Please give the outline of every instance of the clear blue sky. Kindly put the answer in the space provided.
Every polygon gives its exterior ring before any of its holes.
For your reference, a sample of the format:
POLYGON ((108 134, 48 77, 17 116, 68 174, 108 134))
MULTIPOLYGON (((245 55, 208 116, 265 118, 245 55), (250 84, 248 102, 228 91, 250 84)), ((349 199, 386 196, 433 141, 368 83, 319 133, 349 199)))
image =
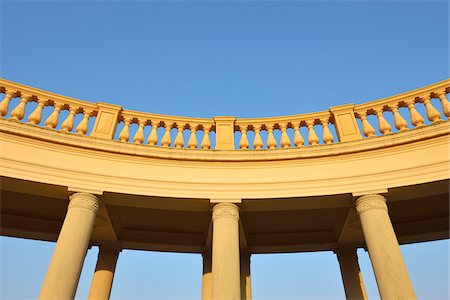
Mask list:
MULTIPOLYGON (((254 117, 311 112, 350 102, 361 103, 423 86, 449 77, 449 6, 447 1, 139 1, 53 2, 35 1, 1 1, 1 77, 58 93, 90 101, 101 101, 119 104, 129 109, 168 114, 207 117, 218 115, 235 115, 239 117, 254 117)), ((255 255, 252 264, 254 299, 343 298, 344 294, 337 262, 332 252, 282 255, 255 255)), ((111 299, 147 298, 196 299, 200 297, 201 281, 201 256, 131 251, 123 251, 119 260, 111 299)), ((0 298, 5 299, 33 299, 38 293, 55 244, 49 243, 5 238, 1 238, 1 265, 0 298)), ((403 246, 402 251, 419 299, 448 299, 448 240, 430 243, 403 246)), ((77 296, 81 299, 86 298, 98 251, 95 246, 88 253, 77 296)), ((360 249, 358 253, 369 296, 372 300, 379 298, 367 253, 360 249)))

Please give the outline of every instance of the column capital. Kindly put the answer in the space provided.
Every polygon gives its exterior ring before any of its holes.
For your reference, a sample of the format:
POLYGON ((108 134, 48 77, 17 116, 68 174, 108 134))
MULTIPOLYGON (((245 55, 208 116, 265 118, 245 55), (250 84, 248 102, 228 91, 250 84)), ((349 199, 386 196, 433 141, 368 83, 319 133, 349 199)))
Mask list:
POLYGON ((231 218, 237 220, 239 220, 239 208, 236 204, 230 203, 220 203, 215 205, 214 205, 212 209, 212 218, 213 222, 216 220, 223 218, 231 218))
POLYGON ((345 257, 348 256, 352 256, 356 255, 357 248, 353 246, 349 245, 338 245, 333 251, 336 255, 345 257))
POLYGON ((69 198, 70 200, 68 208, 69 209, 76 207, 86 208, 95 212, 95 214, 98 210, 100 202, 100 199, 96 196, 92 194, 88 193, 80 192, 81 193, 76 193, 72 194, 69 198))
POLYGON ((99 248, 99 256, 100 254, 109 255, 116 255, 122 251, 122 249, 119 245, 115 244, 107 243, 103 243, 98 246, 99 248))
POLYGON ((375 209, 382 209, 387 211, 386 198, 383 196, 379 194, 368 194, 370 195, 365 195, 358 198, 355 203, 358 214, 361 214, 368 210, 375 209))

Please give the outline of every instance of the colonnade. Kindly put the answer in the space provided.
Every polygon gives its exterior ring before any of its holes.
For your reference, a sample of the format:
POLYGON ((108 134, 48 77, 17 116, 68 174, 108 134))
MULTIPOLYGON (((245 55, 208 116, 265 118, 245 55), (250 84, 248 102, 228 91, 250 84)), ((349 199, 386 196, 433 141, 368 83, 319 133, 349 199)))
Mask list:
MULTIPOLYGON (((222 202, 214 205, 212 209, 213 232, 212 251, 203 254, 202 299, 251 299, 250 254, 240 250, 239 239, 239 207, 236 203, 222 202)), ((68 210, 38 299, 74 299, 85 256, 88 248, 92 230, 100 202, 100 198, 90 193, 75 193, 70 196, 68 210)), ((415 299, 415 294, 404 263, 393 227, 389 217, 385 197, 378 194, 370 194, 358 198, 355 204, 361 223, 368 251, 374 271, 381 299, 415 299)), ((89 299, 109 299, 116 265, 120 249, 110 244, 101 244, 98 259, 89 294, 89 299)), ((367 299, 356 253, 356 248, 349 246, 342 246, 335 249, 340 266, 347 299, 367 299)))

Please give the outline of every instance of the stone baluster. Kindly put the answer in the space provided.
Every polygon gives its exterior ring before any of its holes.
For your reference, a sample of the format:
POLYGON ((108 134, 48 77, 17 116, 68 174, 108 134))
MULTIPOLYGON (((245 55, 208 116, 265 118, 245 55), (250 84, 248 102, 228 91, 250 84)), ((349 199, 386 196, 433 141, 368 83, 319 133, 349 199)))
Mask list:
POLYGON ((63 131, 67 132, 71 132, 73 128, 74 124, 74 117, 77 111, 77 109, 75 108, 70 108, 69 110, 69 114, 61 126, 63 131))
POLYGON ((22 94, 21 97, 20 103, 15 107, 11 113, 11 119, 17 121, 22 120, 25 114, 25 107, 31 96, 30 95, 22 94))
POLYGON ((410 116, 411 122, 415 127, 419 127, 424 126, 424 121, 423 117, 419 114, 415 108, 414 101, 412 100, 406 102, 408 108, 410 112, 410 116))
POLYGON ((87 133, 89 124, 88 122, 91 115, 92 111, 84 110, 83 114, 83 118, 76 128, 75 130, 77 135, 84 135, 87 133))
POLYGON ((391 111, 393 112, 394 118, 395 127, 400 131, 404 131, 408 130, 407 125, 408 125, 406 121, 401 115, 398 111, 398 105, 396 104, 394 104, 390 106, 391 111))
POLYGON ((5 116, 8 112, 10 102, 14 94, 15 93, 10 92, 6 92, 4 97, 3 99, 0 103, 0 114, 1 116, 5 116))
POLYGON ((190 134, 188 142, 188 145, 189 149, 196 149, 198 147, 198 143, 196 135, 197 127, 198 126, 191 125, 190 128, 190 134))
POLYGON ((308 121, 306 122, 308 129, 308 141, 310 145, 317 145, 319 141, 318 137, 314 130, 314 121, 308 121))
POLYGON ((374 110, 378 119, 378 124, 379 130, 383 135, 391 133, 391 127, 389 123, 386 120, 383 115, 383 110, 379 108, 374 110))
POLYGON ((144 140, 144 128, 146 124, 146 121, 144 120, 139 120, 138 124, 139 124, 138 128, 134 136, 133 141, 136 144, 142 144, 144 140))
POLYGON ((282 125, 281 128, 281 138, 280 143, 281 147, 285 148, 289 148, 291 146, 291 142, 288 135, 287 134, 287 127, 286 125, 282 125))
POLYGON ((157 144, 158 142, 157 130, 158 128, 159 122, 153 121, 152 124, 152 129, 147 141, 148 144, 153 146, 157 144))
POLYGON ((442 121, 440 118, 440 114, 438 110, 431 104, 430 99, 431 99, 430 95, 425 96, 421 97, 422 101, 424 104, 426 108, 426 111, 428 120, 434 123, 438 121, 442 121))
POLYGON ((209 128, 205 128, 203 129, 204 135, 201 144, 202 149, 207 150, 205 149, 210 149, 211 145, 209 134, 210 130, 209 128))
POLYGON ((54 109, 50 116, 46 119, 45 123, 47 128, 53 128, 57 127, 59 120, 59 115, 60 111, 63 106, 63 104, 58 103, 54 103, 54 109))
POLYGON ((277 143, 273 133, 273 126, 267 126, 268 135, 267 142, 267 147, 270 149, 275 149, 277 147, 277 143))
POLYGON ((28 122, 33 125, 35 125, 40 123, 42 118, 42 111, 46 101, 44 100, 39 99, 38 102, 38 104, 34 111, 30 114, 28 118, 28 122))
POLYGON ((239 142, 240 149, 244 149, 242 150, 248 149, 249 145, 249 144, 246 132, 248 132, 247 131, 246 127, 241 127, 240 129, 241 135, 240 144, 239 142))
POLYGON ((170 133, 171 129, 171 125, 167 124, 165 126, 165 132, 163 136, 161 141, 161 145, 164 147, 170 147, 171 143, 171 138, 170 133))
POLYGON ((124 126, 121 131, 119 135, 119 138, 120 142, 128 142, 130 137, 129 130, 130 125, 131 121, 131 118, 124 118, 124 126))
POLYGON ((182 148, 184 147, 184 143, 183 130, 184 130, 183 126, 179 125, 178 125, 177 129, 178 131, 176 137, 174 141, 174 146, 177 148, 182 148))
POLYGON ((329 124, 329 119, 327 118, 320 120, 323 127, 323 140, 325 144, 332 144, 334 140, 333 136, 329 128, 328 122, 329 124))
POLYGON ((262 149, 263 145, 263 143, 260 132, 261 130, 261 126, 259 125, 254 125, 254 130, 255 134, 253 144, 254 149, 262 149))
POLYGON ((445 91, 443 92, 441 92, 437 93, 437 95, 440 100, 442 105, 442 109, 445 116, 449 118, 450 116, 450 105, 448 100, 447 100, 445 91))
POLYGON ((370 137, 374 136, 375 132, 374 128, 373 127, 368 121, 366 112, 359 113, 359 114, 362 124, 363 133, 366 137, 370 137))
POLYGON ((298 125, 294 125, 294 144, 296 147, 300 147, 304 145, 304 141, 299 129, 301 127, 298 125))

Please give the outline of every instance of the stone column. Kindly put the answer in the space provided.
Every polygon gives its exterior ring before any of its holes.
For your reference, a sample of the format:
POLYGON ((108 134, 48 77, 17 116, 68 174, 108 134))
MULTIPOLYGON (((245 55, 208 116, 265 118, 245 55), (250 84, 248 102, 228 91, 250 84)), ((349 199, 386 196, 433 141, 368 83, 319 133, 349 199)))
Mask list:
POLYGON ((203 253, 203 266, 202 287, 202 300, 211 300, 212 298, 212 263, 211 256, 210 252, 207 252, 203 253))
POLYGON ((88 299, 97 300, 108 300, 110 297, 114 275, 118 257, 121 250, 118 246, 114 245, 100 245, 99 249, 98 258, 95 271, 89 292, 88 299))
POLYGON ((241 300, 240 289, 240 266, 239 243, 239 227, 238 223, 239 217, 239 209, 237 205, 232 203, 219 203, 214 206, 212 210, 213 230, 212 265, 212 298, 215 300, 241 300))
POLYGON ((343 247, 338 247, 335 251, 339 262, 341 274, 346 295, 346 299, 359 300, 364 300, 368 299, 367 297, 361 272, 359 267, 357 254, 356 252, 356 248, 348 246, 343 247))
POLYGON ((356 201, 356 208, 359 215, 366 243, 376 279, 380 295, 382 299, 416 299, 415 293, 407 271, 391 221, 389 217, 385 198, 377 193, 360 197, 356 201))
POLYGON ((251 281, 251 273, 250 268, 251 260, 251 256, 248 252, 244 252, 242 253, 241 254, 241 278, 240 276, 241 282, 241 299, 244 300, 251 300, 252 298, 251 281))
POLYGON ((60 232, 50 264, 40 292, 39 299, 73 299, 75 295, 79 279, 90 240, 91 234, 99 204, 99 198, 92 194, 86 193, 75 193, 70 196, 70 200, 62 228, 60 232))

